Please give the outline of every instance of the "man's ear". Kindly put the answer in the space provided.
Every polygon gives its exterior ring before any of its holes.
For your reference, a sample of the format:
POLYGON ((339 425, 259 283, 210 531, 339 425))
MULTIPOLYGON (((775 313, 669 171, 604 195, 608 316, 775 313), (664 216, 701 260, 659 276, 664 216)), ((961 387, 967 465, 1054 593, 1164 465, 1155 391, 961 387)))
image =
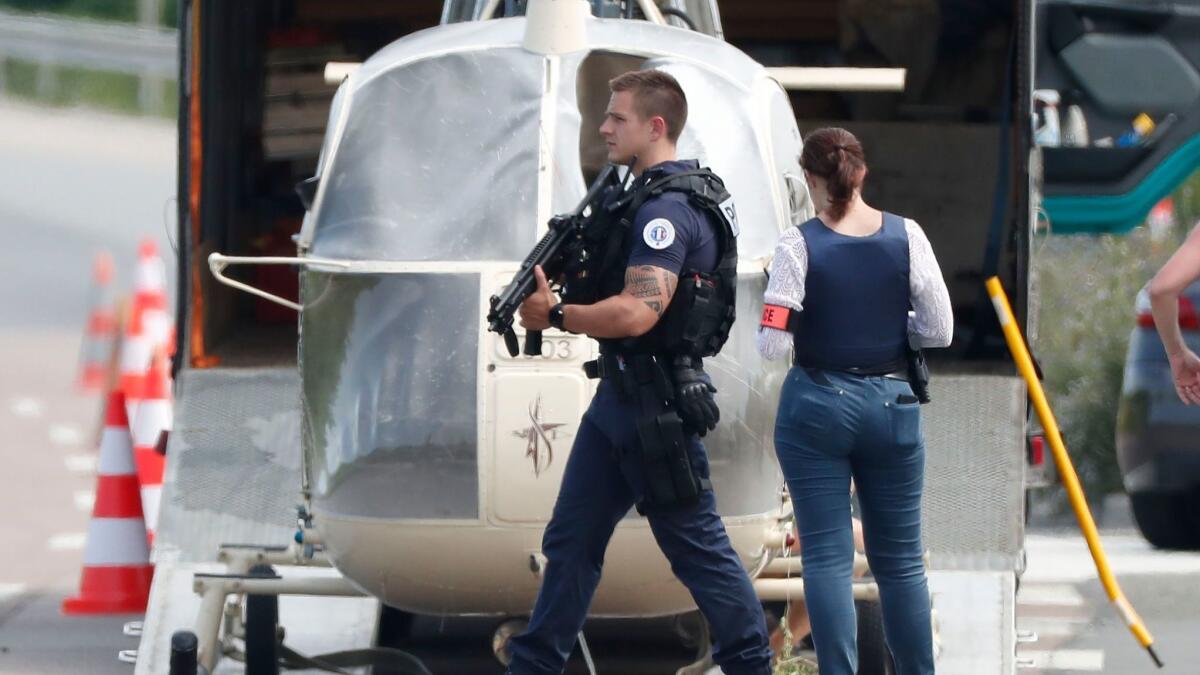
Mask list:
POLYGON ((650 121, 653 133, 655 134, 655 140, 660 137, 667 137, 667 125, 665 119, 660 116, 654 116, 650 121))

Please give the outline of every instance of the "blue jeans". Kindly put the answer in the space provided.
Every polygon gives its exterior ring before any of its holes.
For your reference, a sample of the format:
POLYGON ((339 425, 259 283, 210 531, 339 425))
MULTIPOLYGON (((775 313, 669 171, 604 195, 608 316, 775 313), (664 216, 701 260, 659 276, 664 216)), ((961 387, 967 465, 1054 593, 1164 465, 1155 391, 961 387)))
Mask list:
MULTIPOLYGON (((618 461, 620 450, 630 447, 636 435, 637 407, 620 397, 611 383, 603 381, 583 420, 567 461, 560 492, 543 538, 542 553, 548 558, 543 580, 528 629, 510 642, 513 658, 508 671, 514 675, 556 675, 562 672, 582 628, 594 592, 600 580, 605 551, 615 528, 643 490, 637 464, 618 461)), ((769 675, 770 653, 763 611, 744 568, 732 547, 717 511, 713 493, 705 490, 694 504, 666 508, 646 507, 646 515, 653 534, 676 576, 688 588, 711 628, 715 643, 713 657, 728 675, 769 675)), ((694 434, 689 440, 689 456, 701 475, 708 476, 708 463, 703 445, 694 434)))
POLYGON ((880 591, 885 636, 896 663, 898 675, 926 675, 934 673, 930 606, 921 539, 921 504, 924 468, 924 451, 918 403, 898 402, 898 396, 912 396, 911 387, 904 381, 793 367, 783 387, 775 431, 776 452, 793 500, 801 542, 807 608, 811 618, 812 634, 822 675, 854 675, 857 669, 856 619, 851 586, 854 547, 851 522, 850 481, 854 479, 861 508, 867 559, 880 591))

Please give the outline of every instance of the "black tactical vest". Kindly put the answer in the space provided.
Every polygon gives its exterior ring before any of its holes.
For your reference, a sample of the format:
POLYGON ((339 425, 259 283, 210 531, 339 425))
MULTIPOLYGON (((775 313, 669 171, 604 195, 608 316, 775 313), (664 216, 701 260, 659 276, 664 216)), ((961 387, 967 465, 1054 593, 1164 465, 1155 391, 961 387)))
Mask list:
POLYGON ((716 269, 709 271, 686 269, 681 271, 676 291, 665 313, 649 332, 639 337, 600 340, 602 353, 611 354, 651 354, 664 356, 687 355, 701 358, 716 355, 727 340, 736 317, 737 247, 731 196, 718 176, 707 168, 672 174, 649 182, 632 190, 610 208, 616 217, 596 269, 599 300, 619 294, 624 290, 627 259, 623 254, 631 249, 629 237, 636 236, 633 225, 637 212, 648 199, 669 192, 684 193, 691 205, 707 215, 716 229, 719 251, 716 269))

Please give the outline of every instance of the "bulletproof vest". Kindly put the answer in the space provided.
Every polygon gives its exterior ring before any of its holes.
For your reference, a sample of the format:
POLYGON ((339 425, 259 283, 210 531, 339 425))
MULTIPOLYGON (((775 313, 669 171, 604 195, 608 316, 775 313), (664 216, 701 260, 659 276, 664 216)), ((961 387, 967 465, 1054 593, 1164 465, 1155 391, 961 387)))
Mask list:
POLYGON ((640 236, 632 228, 637 212, 648 199, 669 192, 678 192, 687 196, 689 204, 708 216, 716 230, 719 252, 717 266, 712 270, 681 270, 676 291, 667 310, 651 331, 639 337, 616 340, 601 340, 601 350, 606 353, 708 356, 716 355, 727 340, 736 316, 737 250, 737 231, 726 208, 732 209, 732 198, 717 175, 707 168, 668 175, 631 190, 611 209, 620 215, 617 226, 610 228, 603 258, 598 267, 598 300, 622 293, 625 285, 626 259, 624 252, 631 250, 631 237, 640 236))
POLYGON ((815 218, 798 226, 803 234, 808 255, 803 311, 795 328, 795 359, 798 364, 829 369, 872 368, 888 364, 904 364, 907 344, 907 319, 910 306, 910 266, 907 233, 903 218, 885 212, 881 230, 871 236, 857 237, 837 233, 815 218))

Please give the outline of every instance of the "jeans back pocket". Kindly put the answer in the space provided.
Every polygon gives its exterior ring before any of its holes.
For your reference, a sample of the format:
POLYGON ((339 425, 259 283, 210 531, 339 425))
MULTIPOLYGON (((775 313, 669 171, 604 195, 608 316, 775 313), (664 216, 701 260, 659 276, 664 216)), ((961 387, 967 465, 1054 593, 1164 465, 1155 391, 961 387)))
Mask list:
POLYGON ((893 440, 899 447, 913 447, 921 441, 921 428, 920 405, 914 400, 910 401, 906 398, 903 402, 896 400, 887 403, 889 420, 893 440))
POLYGON ((782 428, 792 432, 800 432, 810 437, 823 435, 837 418, 843 390, 832 384, 819 384, 813 381, 811 377, 800 369, 793 369, 787 380, 781 393, 779 413, 777 420, 777 430, 782 428))

